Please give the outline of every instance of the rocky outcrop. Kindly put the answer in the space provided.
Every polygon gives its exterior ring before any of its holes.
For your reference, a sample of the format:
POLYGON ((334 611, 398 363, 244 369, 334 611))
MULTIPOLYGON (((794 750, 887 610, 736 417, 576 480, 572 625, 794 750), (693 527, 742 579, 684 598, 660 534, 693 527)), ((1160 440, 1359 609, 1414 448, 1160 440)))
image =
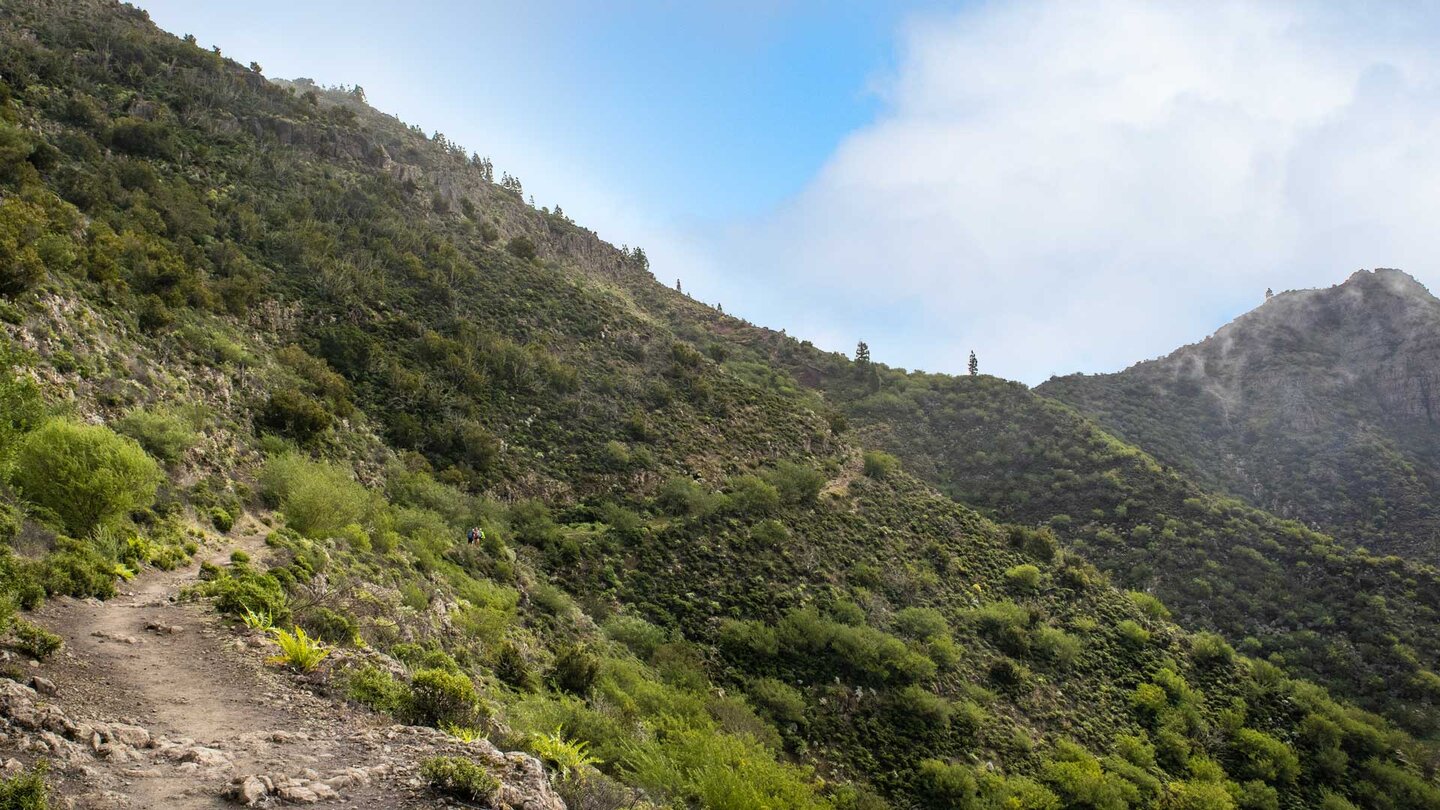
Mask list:
MULTIPOLYGON (((381 730, 360 730, 351 735, 357 749, 381 752, 384 756, 325 774, 310 767, 287 772, 236 773, 242 752, 225 750, 190 739, 170 739, 137 725, 115 722, 90 722, 78 720, 30 686, 0 678, 0 739, 7 749, 49 760, 57 771, 103 785, 127 780, 165 777, 193 779, 197 785, 216 784, 218 793, 241 805, 311 804, 343 800, 366 792, 378 783, 388 779, 412 791, 424 791, 419 766, 428 756, 463 756, 483 765, 502 782, 493 806, 498 810, 565 810, 565 804, 553 790, 543 764, 528 754, 501 751, 486 740, 465 743, 435 729, 400 725, 381 730)), ((279 730, 264 736, 266 743, 305 743, 304 735, 279 730)), ((21 762, 11 759, 3 767, 18 772, 21 762)), ((105 793, 124 796, 106 788, 105 793)))

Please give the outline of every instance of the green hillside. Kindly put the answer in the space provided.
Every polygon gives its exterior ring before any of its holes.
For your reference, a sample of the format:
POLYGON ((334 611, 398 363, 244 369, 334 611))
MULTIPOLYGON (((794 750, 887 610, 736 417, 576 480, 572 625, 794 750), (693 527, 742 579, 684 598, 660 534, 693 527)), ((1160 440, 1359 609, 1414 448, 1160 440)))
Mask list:
POLYGON ((807 366, 831 403, 842 408, 864 443, 896 453, 909 470, 996 519, 1043 527, 1111 575, 1116 585, 1155 594, 1188 626, 1219 631, 1248 654, 1277 662, 1429 737, 1438 732, 1435 669, 1440 650, 1431 631, 1440 608, 1440 574, 1428 566, 1356 551, 1298 523, 1281 520, 1237 501, 1211 495, 1140 451, 1117 440, 1064 405, 1032 393, 1023 386, 984 376, 959 378, 894 371, 877 366, 861 374, 845 360, 814 355, 807 366))
MULTIPOLYGON (((1174 623, 1154 597, 1116 588, 1086 558, 1119 566, 1092 513, 1120 508, 1086 490, 1060 495, 1073 523, 998 508, 1007 480, 1063 491, 1068 460, 1041 452, 1029 471, 994 445, 989 488, 969 487, 918 452, 901 464, 874 449, 915 429, 875 396, 899 396, 900 375, 877 371, 878 395, 849 363, 726 317, 654 282, 643 251, 615 249, 558 213, 525 205, 521 184, 458 146, 368 109, 361 92, 279 82, 154 28, 141 11, 99 0, 0 2, 0 309, 9 347, 0 403, 4 551, 0 564, 9 647, 44 655, 31 610, 46 597, 114 595, 116 582, 148 567, 174 566, 243 518, 269 522, 273 563, 211 566, 195 595, 238 621, 301 628, 338 651, 302 682, 396 717, 540 755, 570 807, 1430 808, 1440 804, 1435 748, 1298 676, 1309 672, 1428 734, 1421 698, 1379 701, 1370 677, 1424 679, 1436 652, 1419 630, 1438 599, 1429 570, 1350 554, 1320 535, 1205 496, 1178 478, 1119 480, 1136 514, 1150 514, 1166 558, 1237 593, 1245 584, 1195 525, 1257 532, 1255 554, 1316 571, 1314 631, 1334 650, 1321 667, 1285 623, 1302 601, 1277 601, 1275 663, 1174 623), (1317 601, 1340 571, 1371 581, 1380 605, 1317 601), (1351 627, 1362 608, 1375 639, 1351 627)), ((1086 439, 1142 465, 1150 462, 1062 409, 1064 435, 1018 409, 1000 425, 1017 444, 1086 439)), ((1157 586, 1182 620, 1240 637, 1261 606, 1216 596, 1209 617, 1157 586)), ((1007 391, 1043 412, 1058 407, 988 379, 987 411, 999 415, 1007 391)))

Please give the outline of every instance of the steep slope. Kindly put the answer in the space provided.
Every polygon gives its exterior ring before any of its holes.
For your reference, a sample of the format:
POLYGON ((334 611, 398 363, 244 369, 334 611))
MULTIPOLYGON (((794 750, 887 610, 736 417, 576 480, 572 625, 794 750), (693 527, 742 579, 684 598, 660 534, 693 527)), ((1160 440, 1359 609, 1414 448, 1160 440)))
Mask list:
MULTIPOLYGON (((266 557, 201 567, 196 595, 238 622, 304 627, 331 652, 319 663, 287 635, 290 679, 398 719, 531 751, 552 767, 557 791, 574 807, 1144 807, 1432 807, 1435 750, 1280 669, 1171 623, 1152 598, 1124 593, 1042 531, 997 525, 871 453, 823 396, 789 382, 788 364, 742 349, 757 332, 654 282, 641 251, 612 248, 558 214, 525 206, 514 179, 495 184, 489 163, 367 108, 358 93, 268 82, 256 72, 156 30, 139 11, 97 0, 0 3, 0 213, 4 325, 15 353, 0 387, 0 454, 7 462, 0 583, 23 609, 57 596, 113 598, 116 578, 191 558, 190 536, 231 532, 236 516, 278 510, 266 557)), ((43 656, 42 612, 9 622, 9 646, 43 656)), ((814 350, 776 337, 772 355, 805 359, 814 350)), ((458 792, 453 764, 431 772, 435 789, 458 792)))
POLYGON ((1204 482, 1266 510, 1301 521, 1384 554, 1394 554, 1434 564, 1440 561, 1440 386, 1440 302, 1411 277, 1398 270, 1360 271, 1333 288, 1282 292, 1199 343, 1116 374, 1068 376, 1051 380, 1037 390, 1077 407, 1119 435, 1204 482))

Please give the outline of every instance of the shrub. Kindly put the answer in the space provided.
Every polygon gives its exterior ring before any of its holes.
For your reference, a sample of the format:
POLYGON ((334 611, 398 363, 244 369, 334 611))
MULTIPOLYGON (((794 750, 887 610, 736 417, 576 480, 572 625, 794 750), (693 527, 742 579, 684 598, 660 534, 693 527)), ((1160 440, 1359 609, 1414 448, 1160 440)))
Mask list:
POLYGON ((780 496, 776 488, 761 478, 751 475, 745 475, 731 479, 729 483, 728 504, 730 511, 744 517, 763 517, 774 513, 780 506, 780 496))
POLYGON ((950 633, 949 623, 940 611, 930 608, 911 607, 902 610, 895 616, 895 626, 898 632, 905 637, 926 641, 941 637, 948 637, 950 633))
POLYGON ((130 412, 116 423, 117 431, 134 439, 150 454, 163 461, 174 463, 197 442, 197 433, 186 418, 169 409, 151 410, 138 409, 130 412))
POLYGON ((304 444, 309 443, 330 427, 334 417, 319 400, 290 388, 283 388, 272 393, 264 406, 256 416, 256 425, 304 444))
POLYGON ((1012 546, 1020 549, 1029 556, 1044 562, 1050 562, 1056 557, 1059 546, 1058 540, 1053 530, 1049 527, 1032 528, 1021 526, 1009 526, 1008 531, 1009 542, 1012 546))
POLYGON ((710 514, 720 505, 721 499, 693 480, 677 476, 666 481, 657 494, 657 501, 666 512, 677 517, 686 517, 699 518, 710 514))
POLYGON ((779 641, 775 629, 758 620, 743 620, 725 619, 721 624, 719 637, 721 644, 735 656, 765 658, 775 656, 779 651, 779 641))
POLYGON ((1015 566, 1007 570, 1004 575, 1007 584, 1010 588, 1021 591, 1033 591, 1038 588, 1041 580, 1041 572, 1037 566, 1028 563, 1015 566))
POLYGON ((777 762, 771 752, 749 737, 687 727, 672 721, 661 728, 655 739, 635 743, 626 753, 621 768, 633 783, 671 799, 674 805, 723 809, 760 808, 785 808, 789 810, 821 810, 829 805, 816 796, 810 769, 777 762))
POLYGON ((549 682, 558 690, 583 697, 589 694, 599 674, 600 660, 582 646, 572 645, 561 649, 548 675, 549 682))
POLYGON ((926 759, 921 762, 915 782, 917 793, 927 802, 926 806, 940 810, 967 810, 978 805, 978 783, 972 770, 965 765, 949 763, 936 759, 926 759))
POLYGON ((1148 593, 1135 591, 1131 591, 1126 594, 1134 604, 1147 616, 1156 620, 1170 619, 1170 612, 1158 598, 1148 593))
POLYGON ((604 624, 604 631, 610 638, 623 644, 642 660, 647 660, 659 646, 667 641, 667 635, 664 630, 637 616, 625 615, 616 615, 604 624))
POLYGON ((43 759, 26 772, 0 780, 0 807, 4 810, 48 810, 49 789, 45 777, 48 766, 43 759))
POLYGON ((280 629, 273 630, 276 642, 282 653, 271 658, 270 662, 288 666, 300 672, 313 672, 330 653, 317 641, 309 637, 302 628, 296 626, 291 633, 280 629))
POLYGON ((1191 649, 1192 656, 1198 663, 1211 666, 1230 663, 1234 658, 1235 652, 1225 640, 1217 634, 1208 632, 1202 632, 1193 637, 1191 649))
POLYGON ((463 674, 449 672, 443 669, 428 668, 419 670, 413 675, 410 686, 411 692, 409 715, 412 720, 437 727, 448 725, 467 727, 474 726, 482 714, 481 702, 471 679, 463 674))
POLYGON ((1151 633, 1133 620, 1126 619, 1119 622, 1116 626, 1118 636, 1125 644, 1133 648, 1142 648, 1151 641, 1151 633))
POLYGON ((1068 667, 1077 659, 1082 649, 1082 644, 1079 639, 1053 627, 1042 627, 1033 634, 1033 648, 1038 655, 1062 667, 1068 667))
POLYGON ((23 496, 55 513, 75 536, 84 536, 99 525, 151 504, 162 477, 158 466, 134 440, 119 435, 107 428, 57 419, 48 422, 22 439, 16 455, 12 481, 23 496))
POLYGON ((488 804, 501 787, 501 782, 484 766, 466 758, 447 756, 426 759, 422 764, 421 773, 433 790, 469 802, 488 804))
POLYGON ((506 251, 522 260, 531 261, 537 257, 537 248, 533 240, 526 236, 518 236, 509 240, 506 245, 506 251))
POLYGON ((499 647, 493 666, 494 673, 505 683, 522 691, 535 691, 538 687, 538 679, 530 664, 516 645, 506 641, 499 647))
POLYGON ((335 645, 354 645, 359 637, 359 629, 353 618, 323 606, 315 606, 305 611, 301 623, 318 638, 335 645))
POLYGON ((1106 772, 1095 757, 1073 743, 1062 742, 1057 747, 1057 760, 1043 764, 1041 771, 1042 778, 1060 798, 1064 807, 1084 807, 1099 810, 1120 810, 1140 803, 1139 787, 1116 774, 1106 772))
POLYGON ((767 472, 765 479, 777 490, 782 502, 788 504, 806 504, 814 502, 826 480, 820 472, 804 465, 788 461, 780 461, 773 470, 767 472))
POLYGON ((279 581, 271 574, 244 570, 228 576, 222 576, 203 585, 199 591, 203 595, 215 597, 217 610, 224 614, 240 619, 248 613, 263 614, 276 622, 283 622, 290 616, 286 595, 279 581))
POLYGON ((215 506, 210 509, 209 514, 211 522, 215 529, 223 533, 227 533, 233 528, 234 522, 234 518, 228 511, 221 507, 215 506))
POLYGON ((283 511, 288 525, 307 537, 322 539, 341 532, 347 525, 363 523, 371 501, 369 492, 352 477, 349 470, 337 465, 314 461, 293 453, 285 453, 269 460, 260 476, 261 495, 272 505, 278 505, 283 511))
POLYGON ((802 694, 798 689, 774 678, 761 678, 751 683, 748 690, 750 697, 762 712, 778 723, 804 725, 807 719, 807 708, 802 694))
POLYGON ((1235 733, 1230 746, 1231 756, 1235 763, 1234 773, 1241 778, 1262 780, 1272 784, 1287 784, 1293 782, 1299 774, 1300 768, 1299 761, 1293 750, 1285 743, 1263 732, 1248 728, 1241 728, 1235 733))
POLYGON ((866 451, 863 456, 863 474, 873 479, 882 480, 888 478, 898 470, 900 465, 899 459, 888 453, 881 451, 866 451))
POLYGON ((91 597, 106 599, 115 596, 115 584, 116 570, 113 562, 104 556, 91 544, 63 537, 59 542, 57 551, 50 554, 44 561, 40 575, 46 592, 51 595, 65 595, 81 598, 91 597))
POLYGON ((410 692, 406 684, 398 680, 388 671, 370 664, 366 664, 349 672, 345 679, 345 693, 348 698, 369 707, 374 710, 395 716, 403 713, 410 704, 410 692))
POLYGON ((63 640, 60 636, 49 631, 22 618, 17 617, 12 620, 12 633, 15 639, 13 647, 37 660, 43 660, 59 650, 63 645, 63 640))
POLYGON ((947 699, 917 685, 910 685, 899 691, 893 698, 893 705, 905 724, 938 730, 949 728, 953 708, 947 699))

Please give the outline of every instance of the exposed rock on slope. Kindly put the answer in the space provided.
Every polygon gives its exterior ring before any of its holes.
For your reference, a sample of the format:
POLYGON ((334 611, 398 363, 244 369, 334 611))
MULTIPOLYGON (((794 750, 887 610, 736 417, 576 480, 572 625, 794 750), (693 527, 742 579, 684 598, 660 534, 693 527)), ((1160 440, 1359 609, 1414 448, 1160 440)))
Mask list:
POLYGON ((1440 350, 1440 302, 1410 276, 1398 270, 1359 271, 1335 288, 1282 292, 1199 343, 1115 374, 1055 378, 1037 390, 1073 405, 1159 458, 1262 508, 1306 522, 1384 553, 1394 553, 1431 563, 1440 562, 1440 350))

